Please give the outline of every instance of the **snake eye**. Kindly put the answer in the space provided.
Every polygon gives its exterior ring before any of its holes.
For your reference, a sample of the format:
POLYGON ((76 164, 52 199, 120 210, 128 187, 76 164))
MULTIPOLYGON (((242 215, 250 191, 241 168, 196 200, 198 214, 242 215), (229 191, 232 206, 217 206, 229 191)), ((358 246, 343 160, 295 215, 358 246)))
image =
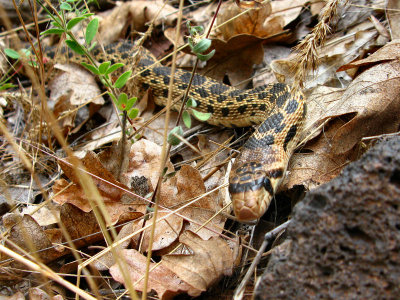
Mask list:
POLYGON ((267 177, 265 177, 264 180, 263 185, 266 191, 272 196, 273 194, 273 190, 270 179, 267 177))

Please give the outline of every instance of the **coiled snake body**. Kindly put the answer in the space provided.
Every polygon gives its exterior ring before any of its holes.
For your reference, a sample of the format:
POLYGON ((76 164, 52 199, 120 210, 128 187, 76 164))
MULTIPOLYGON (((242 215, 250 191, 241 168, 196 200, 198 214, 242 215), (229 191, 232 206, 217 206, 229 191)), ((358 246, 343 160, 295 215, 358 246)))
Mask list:
MULTIPOLYGON (((233 164, 229 178, 229 191, 231 195, 235 215, 239 221, 251 221, 260 218, 266 211, 285 174, 289 159, 297 144, 305 113, 305 107, 304 96, 300 93, 292 94, 289 86, 281 83, 270 84, 247 90, 240 90, 224 84, 207 77, 196 74, 193 80, 189 95, 197 101, 196 111, 212 113, 207 123, 214 125, 230 127, 240 127, 256 125, 261 123, 244 145, 240 154, 233 164)), ((140 74, 137 77, 139 88, 143 90, 151 88, 157 104, 164 105, 167 101, 169 84, 171 77, 171 69, 156 63, 153 56, 146 50, 142 55, 135 72, 140 74)), ((131 60, 133 44, 127 43, 122 43, 117 45, 110 45, 105 47, 105 54, 95 49, 93 54, 100 61, 108 59, 117 62, 131 60)), ((177 69, 175 73, 172 95, 175 99, 182 96, 189 82, 191 73, 183 70, 177 69)), ((180 107, 179 102, 175 108, 180 107)))

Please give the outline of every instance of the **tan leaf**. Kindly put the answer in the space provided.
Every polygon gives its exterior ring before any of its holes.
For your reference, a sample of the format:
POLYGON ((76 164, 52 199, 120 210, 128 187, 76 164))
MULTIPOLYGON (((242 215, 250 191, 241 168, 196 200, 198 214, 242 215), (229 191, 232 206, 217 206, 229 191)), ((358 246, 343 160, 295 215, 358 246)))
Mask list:
MULTIPOLYGON (((336 176, 345 165, 359 156, 360 152, 358 147, 362 137, 373 136, 398 131, 400 123, 398 116, 400 112, 400 63, 396 61, 390 61, 372 67, 356 78, 342 94, 341 96, 328 105, 324 106, 323 102, 314 99, 318 105, 325 107, 325 112, 317 111, 308 111, 306 119, 315 114, 319 117, 314 119, 314 125, 307 125, 315 129, 321 124, 320 130, 313 130, 321 134, 305 145, 304 149, 311 153, 300 153, 295 155, 291 161, 289 169, 291 173, 288 186, 306 183, 307 186, 326 182, 336 176)), ((326 98, 327 102, 336 97, 326 98)))
POLYGON ((216 50, 215 55, 207 62, 207 66, 202 70, 202 74, 213 78, 222 82, 225 75, 228 76, 231 84, 240 88, 244 88, 247 84, 252 74, 254 64, 261 64, 263 57, 263 49, 262 45, 263 39, 258 38, 250 35, 242 34, 244 35, 238 35, 230 39, 226 42, 218 39, 213 39, 211 48, 216 50))
POLYGON ((232 18, 235 18, 228 23, 219 27, 219 30, 223 36, 224 40, 228 40, 233 37, 240 34, 250 34, 259 37, 265 37, 277 33, 270 28, 272 27, 263 27, 265 19, 271 14, 271 4, 267 3, 261 6, 254 9, 250 9, 247 13, 242 14, 246 9, 238 7, 231 2, 225 2, 221 8, 221 12, 217 15, 217 25, 221 25, 232 18))
POLYGON ((352 68, 372 65, 381 62, 394 60, 398 60, 400 57, 400 40, 394 40, 381 48, 366 58, 349 63, 340 67, 337 71, 343 71, 352 68))
POLYGON ((400 3, 396 0, 388 0, 386 5, 386 12, 390 27, 390 31, 392 39, 399 39, 400 37, 400 12, 399 14, 400 7, 400 3))
POLYGON ((109 44, 116 41, 121 38, 128 26, 132 26, 131 30, 138 31, 145 31, 149 22, 155 20, 154 23, 155 26, 162 24, 166 25, 173 26, 176 20, 175 8, 174 8, 168 4, 164 5, 163 1, 158 0, 156 1, 138 0, 140 1, 133 1, 121 3, 110 12, 106 12, 108 13, 100 23, 99 34, 103 43, 105 44, 109 44))
POLYGON ((49 100, 56 101, 62 96, 66 97, 67 95, 71 106, 79 106, 90 102, 99 105, 103 105, 105 102, 102 96, 99 96, 101 92, 96 83, 94 76, 86 70, 74 64, 62 65, 56 64, 55 67, 60 70, 64 71, 52 80, 49 84, 49 88, 51 92, 49 100))
POLYGON ((226 241, 225 241, 218 237, 214 237, 207 241, 203 240, 197 235, 190 231, 185 231, 180 237, 179 241, 190 248, 193 254, 189 255, 167 255, 163 256, 162 263, 163 265, 178 275, 183 280, 192 286, 202 291, 204 291, 220 279, 225 275, 231 275, 234 261, 232 252, 226 241))
MULTIPOLYGON (((159 298, 164 300, 171 299, 175 296, 184 292, 186 292, 192 296, 198 296, 201 292, 183 281, 174 273, 162 265, 159 265, 149 273, 149 279, 147 291, 150 292, 153 288, 157 293, 159 298)), ((127 263, 130 280, 134 283, 143 278, 143 277, 146 272, 146 257, 144 256, 136 250, 132 249, 128 250, 122 250, 122 255, 127 263)), ((115 280, 121 283, 124 283, 123 277, 117 265, 113 265, 110 269, 110 273, 115 280)), ((134 286, 139 291, 143 291, 143 280, 134 286)), ((156 265, 152 262, 150 266, 150 270, 156 265)))
MULTIPOLYGON (((195 222, 189 222, 189 225, 185 228, 188 230, 197 231, 197 229, 212 217, 222 208, 222 201, 219 197, 218 191, 204 197, 191 205, 183 209, 181 213, 185 216, 194 221, 195 222)), ((178 203, 183 204, 196 197, 203 195, 206 191, 204 183, 199 171, 188 165, 183 165, 177 175, 178 203)), ((222 232, 225 218, 220 215, 216 215, 207 225, 207 228, 203 228, 196 233, 204 239, 208 239, 213 236, 216 236, 222 232)))
MULTIPOLYGON (((17 216, 12 216, 15 214, 8 214, 3 217, 3 220, 9 228, 9 232, 8 239, 21 248, 30 253, 35 253, 34 255, 44 263, 49 262, 69 252, 64 250, 60 251, 52 247, 51 236, 49 237, 41 226, 29 215, 17 216)), ((10 244, 9 247, 19 253, 19 251, 14 249, 10 244)))
MULTIPOLYGON (((152 250, 155 251, 169 247, 171 244, 177 240, 182 229, 183 223, 182 217, 174 215, 171 215, 165 219, 160 221, 156 223, 156 227, 153 239, 152 250)), ((148 250, 150 237, 151 231, 151 227, 145 231, 143 242, 141 248, 144 252, 148 250)), ((158 212, 158 218, 161 218, 169 212, 158 212)), ((154 218, 150 218, 145 224, 152 224, 154 218)), ((139 222, 137 226, 141 226, 142 222, 139 222)))
MULTIPOLYGON (((131 178, 135 176, 143 176, 150 179, 150 183, 154 189, 156 185, 158 180, 161 162, 161 147, 156 144, 155 143, 145 139, 141 139, 141 140, 133 144, 130 151, 130 156, 128 170, 124 174, 126 177, 131 178)), ((168 172, 173 172, 173 167, 169 160, 167 164, 168 172)))
MULTIPOLYGON (((81 161, 86 170, 97 177, 92 177, 93 181, 100 193, 103 200, 112 224, 124 220, 132 220, 142 215, 145 210, 145 201, 124 191, 130 189, 125 185, 121 184, 119 181, 115 180, 114 176, 104 167, 95 154, 88 151, 85 157, 81 161)), ((67 181, 63 179, 57 180, 53 186, 53 191, 56 195, 53 197, 53 201, 60 204, 69 203, 78 207, 85 212, 90 212, 92 209, 92 205, 88 199, 86 194, 80 185, 80 181, 73 168, 64 162, 59 162, 65 174, 72 180, 74 184, 69 185, 67 181)))

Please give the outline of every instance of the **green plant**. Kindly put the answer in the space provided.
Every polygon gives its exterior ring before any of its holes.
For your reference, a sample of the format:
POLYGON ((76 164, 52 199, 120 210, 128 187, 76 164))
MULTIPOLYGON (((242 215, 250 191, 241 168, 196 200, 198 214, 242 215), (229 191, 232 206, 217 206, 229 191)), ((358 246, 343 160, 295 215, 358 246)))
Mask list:
POLYGON ((135 118, 138 114, 138 110, 133 107, 137 99, 135 97, 129 98, 126 93, 117 94, 116 90, 121 89, 125 86, 133 71, 127 71, 122 74, 112 84, 111 75, 119 69, 126 65, 122 63, 111 64, 110 60, 98 64, 89 52, 96 46, 95 37, 98 31, 99 23, 98 18, 93 18, 89 21, 85 31, 85 43, 80 45, 71 30, 82 21, 90 19, 94 15, 86 10, 85 6, 80 6, 82 0, 60 0, 60 11, 51 11, 38 0, 37 0, 52 20, 51 24, 53 27, 41 33, 43 35, 53 34, 60 35, 64 35, 67 37, 65 41, 66 45, 72 50, 78 54, 88 57, 88 63, 82 62, 82 66, 99 77, 101 81, 108 89, 108 93, 116 105, 117 108, 122 112, 124 117, 135 118), (67 14, 71 12, 76 16, 68 20, 67 14))
MULTIPOLYGON (((211 46, 211 40, 202 36, 204 29, 202 26, 191 26, 188 20, 187 25, 189 33, 188 40, 189 45, 193 54, 195 54, 198 59, 202 61, 206 61, 212 58, 215 53, 215 50, 211 50, 209 53, 205 54, 211 46)), ((198 111, 194 109, 197 105, 196 101, 190 97, 185 104, 184 109, 182 113, 182 119, 186 127, 190 128, 192 123, 191 118, 191 114, 197 119, 201 121, 207 121, 211 117, 211 113, 207 113, 198 111)), ((172 145, 176 145, 180 144, 181 140, 180 136, 183 134, 183 130, 181 126, 177 126, 173 129, 172 129, 168 136, 168 142, 172 145)), ((190 84, 188 88, 190 88, 190 84)))

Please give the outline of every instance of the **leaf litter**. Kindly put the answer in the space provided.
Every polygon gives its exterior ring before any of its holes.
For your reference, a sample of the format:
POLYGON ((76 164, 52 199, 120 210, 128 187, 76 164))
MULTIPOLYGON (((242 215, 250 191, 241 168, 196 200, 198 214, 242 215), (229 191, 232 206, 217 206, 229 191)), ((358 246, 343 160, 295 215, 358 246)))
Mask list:
MULTIPOLYGON (((37 167, 36 173, 44 176, 39 180, 22 168, 19 158, 10 141, 2 138, 2 169, 7 171, 7 176, 2 176, 2 188, 19 188, 20 183, 26 185, 43 193, 42 184, 52 193, 44 195, 44 216, 23 208, 35 205, 31 196, 29 204, 15 203, 14 194, 4 200, 6 209, 2 214, 3 238, 7 247, 20 254, 30 253, 45 264, 60 264, 54 269, 75 272, 78 264, 61 266, 63 261, 78 249, 94 269, 109 274, 110 287, 116 287, 117 281, 129 287, 128 278, 137 291, 144 291, 143 277, 148 273, 147 292, 154 291, 160 299, 169 299, 183 292, 195 298, 215 285, 225 276, 231 276, 239 263, 251 259, 240 255, 242 246, 248 247, 248 241, 239 241, 232 232, 244 230, 227 219, 230 210, 224 189, 226 168, 233 131, 225 130, 185 137, 191 147, 178 146, 164 164, 162 160, 164 138, 165 114, 146 125, 159 110, 150 102, 151 94, 139 102, 142 108, 140 117, 132 121, 133 130, 145 126, 145 130, 136 132, 133 143, 121 150, 119 124, 112 106, 104 96, 94 78, 73 66, 61 65, 64 73, 53 78, 48 87, 50 92, 49 105, 64 136, 73 142, 75 156, 56 160, 63 175, 53 166, 49 167, 40 158, 57 149, 56 132, 46 118, 30 118, 30 112, 44 113, 39 95, 21 85, 12 93, 2 92, 2 121, 17 141, 24 140, 21 146, 33 162, 40 161, 42 168, 37 167), (95 196, 89 193, 80 172, 89 173, 103 204, 100 209, 95 196), (116 230, 114 244, 119 246, 115 253, 104 235, 102 221, 110 231, 116 230), (151 228, 154 217, 154 207, 150 202, 155 192, 159 192, 157 225, 153 234, 151 228), (46 153, 38 152, 36 137, 40 135, 46 153), (158 184, 162 165, 166 175, 159 189, 158 184), (124 261, 128 277, 121 272, 120 258, 124 261), (154 255, 149 265, 146 256, 149 251, 154 255), (76 167, 77 160, 83 169, 78 171, 76 167)), ((301 146, 291 160, 288 174, 282 186, 282 191, 300 186, 305 190, 312 189, 338 175, 345 165, 357 159, 371 145, 363 142, 363 138, 399 131, 399 97, 398 92, 399 17, 395 0, 387 3, 388 14, 383 16, 384 2, 378 1, 372 6, 359 6, 351 19, 341 21, 318 49, 318 68, 306 74, 304 84, 308 107, 301 146)), ((259 74, 267 74, 268 82, 275 79, 291 84, 295 80, 296 52, 286 55, 293 44, 310 32, 320 16, 323 3, 306 6, 306 1, 283 1, 239 7, 234 2, 225 2, 217 17, 216 28, 211 33, 212 47, 217 54, 200 69, 200 73, 242 88, 266 83, 259 74), (279 54, 272 54, 273 46, 279 54)), ((145 32, 154 20, 153 29, 144 45, 160 58, 171 53, 176 30, 177 8, 161 1, 128 1, 97 14, 100 19, 99 41, 107 45, 132 33, 145 32)), ((3 254, 0 259, 7 268, 1 271, 0 280, 15 292, 15 300, 25 288, 18 288, 25 266, 3 254), (7 282, 12 278, 14 286, 7 282)), ((187 10, 184 16, 196 24, 207 27, 218 6, 214 3, 206 3, 187 10)), ((277 216, 271 209, 263 219, 275 222, 284 217, 279 210, 277 216)), ((30 294, 53 294, 49 290, 36 288, 30 294)), ((177 61, 180 66, 188 56, 188 49, 177 61)), ((178 43, 183 44, 187 33, 181 31, 178 43)), ((177 118, 174 114, 170 120, 171 129, 177 118)), ((351 14, 351 10, 337 12, 351 14)), ((61 299, 63 293, 55 292, 61 299)))

